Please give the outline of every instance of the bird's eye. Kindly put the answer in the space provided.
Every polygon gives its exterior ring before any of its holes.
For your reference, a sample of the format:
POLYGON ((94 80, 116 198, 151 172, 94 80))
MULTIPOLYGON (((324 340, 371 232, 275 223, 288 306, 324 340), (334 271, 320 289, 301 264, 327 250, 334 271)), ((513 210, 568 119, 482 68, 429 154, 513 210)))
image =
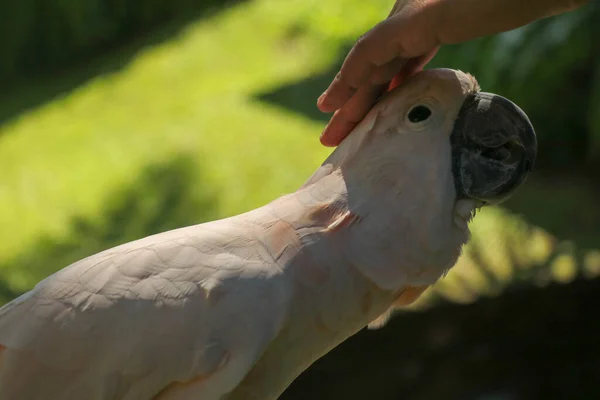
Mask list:
POLYGON ((430 109, 426 106, 422 105, 418 105, 414 107, 413 107, 408 114, 408 118, 411 123, 416 123, 421 122, 426 120, 430 117, 432 113, 430 109))

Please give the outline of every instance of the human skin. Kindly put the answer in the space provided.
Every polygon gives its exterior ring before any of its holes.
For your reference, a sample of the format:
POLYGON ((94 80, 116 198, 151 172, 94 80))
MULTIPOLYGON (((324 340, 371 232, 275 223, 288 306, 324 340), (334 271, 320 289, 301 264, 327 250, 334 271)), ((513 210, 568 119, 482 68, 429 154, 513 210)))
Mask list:
POLYGON ((421 70, 434 57, 441 45, 461 43, 480 37, 512 30, 538 20, 575 10, 591 0, 397 0, 387 18, 358 39, 345 60, 340 70, 326 91, 319 98, 317 104, 321 112, 334 113, 319 139, 324 146, 337 146, 365 116, 382 93, 399 85, 408 77, 421 70))

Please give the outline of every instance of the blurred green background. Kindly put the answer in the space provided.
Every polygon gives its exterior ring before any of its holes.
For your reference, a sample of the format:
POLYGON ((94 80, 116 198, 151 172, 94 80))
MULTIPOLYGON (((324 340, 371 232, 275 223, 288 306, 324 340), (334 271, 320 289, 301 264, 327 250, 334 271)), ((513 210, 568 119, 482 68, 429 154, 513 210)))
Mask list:
MULTIPOLYGON (((161 0, 0 0, 0 191, 0 305, 32 287, 40 279, 74 261, 120 243, 165 230, 240 213, 259 206, 297 188, 331 151, 319 145, 318 136, 328 119, 314 106, 356 38, 388 14, 392 0, 285 0, 218 1, 161 0)), ((539 159, 536 170, 517 195, 501 207, 484 209, 472 223, 473 239, 456 267, 412 308, 426 315, 446 303, 468 304, 483 298, 499 300, 514 290, 541 292, 553 282, 568 286, 600 275, 600 172, 600 8, 596 2, 580 10, 499 35, 444 48, 429 66, 451 67, 474 73, 484 90, 504 95, 519 104, 530 116, 539 134, 539 159)))

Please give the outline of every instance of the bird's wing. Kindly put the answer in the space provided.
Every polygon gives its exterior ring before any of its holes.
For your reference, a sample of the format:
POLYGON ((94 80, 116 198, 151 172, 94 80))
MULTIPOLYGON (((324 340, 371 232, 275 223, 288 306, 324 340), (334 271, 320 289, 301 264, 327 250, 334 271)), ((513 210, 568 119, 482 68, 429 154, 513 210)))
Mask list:
POLYGON ((223 221, 185 228, 153 236, 100 253, 69 266, 41 282, 32 290, 0 309, 0 391, 2 400, 60 400, 150 399, 160 391, 173 392, 179 386, 202 381, 207 390, 221 391, 241 380, 278 328, 280 314, 275 307, 283 303, 280 288, 264 277, 272 272, 266 256, 259 251, 242 227, 234 227, 223 221), (210 380, 219 371, 219 378, 210 380))

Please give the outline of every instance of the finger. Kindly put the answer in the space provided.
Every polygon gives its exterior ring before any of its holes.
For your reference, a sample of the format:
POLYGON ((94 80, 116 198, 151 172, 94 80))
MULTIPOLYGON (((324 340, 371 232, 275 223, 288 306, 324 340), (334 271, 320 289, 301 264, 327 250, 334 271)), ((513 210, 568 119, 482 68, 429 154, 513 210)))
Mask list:
POLYGON ((386 85, 368 85, 361 88, 341 109, 337 110, 324 130, 320 138, 321 143, 326 146, 337 146, 362 120, 368 113, 386 87, 386 85))
POLYGON ((389 14, 388 13, 388 18, 392 16, 402 9, 405 4, 406 0, 396 0, 389 14))
POLYGON ((321 136, 321 140, 324 145, 335 146, 340 143, 351 130, 363 119, 390 81, 402 68, 406 60, 400 58, 396 58, 389 63, 379 67, 374 71, 368 84, 372 86, 371 88, 365 87, 345 104, 342 111, 335 114, 321 136))
POLYGON ((392 79, 395 76, 401 71, 407 62, 407 60, 399 57, 390 62, 379 67, 373 72, 370 79, 370 83, 378 85, 385 84, 387 85, 392 79))
POLYGON ((355 128, 357 124, 356 122, 348 121, 341 117, 340 112, 342 110, 337 110, 333 115, 328 124, 323 131, 320 137, 321 144, 327 147, 334 147, 340 144, 343 139, 355 128))
MULTIPOLYGON (((344 68, 337 74, 328 88, 319 98, 317 104, 320 111, 325 112, 332 112, 338 109, 351 98, 356 94, 359 89, 363 84, 367 83, 372 73, 377 67, 369 62, 365 62, 358 66, 351 74, 344 72, 344 68)), ((349 55, 352 55, 352 50, 349 55)))
POLYGON ((399 52, 397 42, 393 40, 395 27, 387 20, 378 25, 358 40, 347 56, 339 72, 333 81, 318 101, 318 108, 324 112, 332 112, 344 105, 364 84, 368 82, 372 74, 378 67, 387 63, 394 59, 399 52))
POLYGON ((434 57, 438 50, 437 48, 422 56, 407 61, 399 57, 384 65, 376 69, 372 75, 371 80, 374 85, 365 85, 339 110, 335 113, 323 132, 320 139, 322 144, 326 146, 337 146, 356 126, 366 115, 383 91, 383 88, 387 86, 388 90, 391 90, 398 86, 409 77, 419 71, 434 57))
POLYGON ((401 71, 392 78, 390 83, 388 87, 388 92, 394 89, 405 81, 406 79, 420 71, 434 58, 438 51, 440 47, 436 47, 435 49, 420 57, 412 59, 405 63, 401 71))
POLYGON ((413 59, 407 64, 405 68, 410 75, 420 71, 433 59, 439 50, 441 46, 436 46, 435 48, 423 55, 419 57, 413 59))

